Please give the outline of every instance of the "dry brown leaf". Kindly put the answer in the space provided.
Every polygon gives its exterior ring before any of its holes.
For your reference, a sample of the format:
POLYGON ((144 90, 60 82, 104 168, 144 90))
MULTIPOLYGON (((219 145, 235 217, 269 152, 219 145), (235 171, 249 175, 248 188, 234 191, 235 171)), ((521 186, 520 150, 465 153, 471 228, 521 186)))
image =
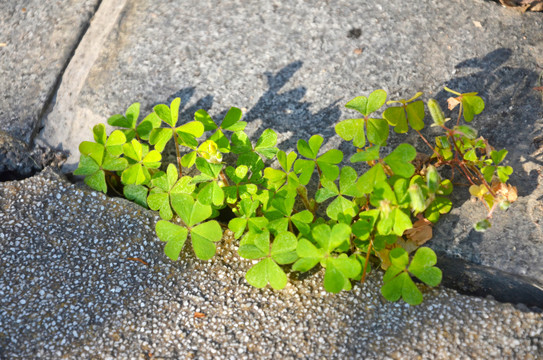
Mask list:
POLYGON ((139 258, 131 257, 127 257, 126 260, 135 261, 142 263, 143 265, 147 265, 149 264, 145 261, 139 258))
POLYGON ((449 110, 453 110, 457 105, 461 103, 462 102, 458 99, 459 98, 451 97, 447 99, 448 107, 449 110))
POLYGON ((402 238, 398 238, 397 243, 397 245, 401 247, 409 254, 413 252, 418 249, 419 246, 414 243, 413 241, 409 240, 405 240, 402 238))
POLYGON ((199 312, 195 312, 194 315, 195 318, 204 318, 206 315, 203 313, 199 312))
POLYGON ((518 198, 518 194, 517 189, 516 187, 508 184, 502 183, 498 181, 495 181, 492 185, 491 187, 494 192, 499 196, 501 196, 505 199, 511 203, 515 202, 518 198))
POLYGON ((385 248, 385 249, 379 251, 375 251, 376 256, 381 260, 381 264, 380 265, 383 270, 387 270, 390 267, 391 263, 389 257, 390 249, 385 248))
POLYGON ((431 239, 433 235, 432 228, 432 224, 428 219, 423 218, 418 220, 413 224, 413 228, 406 230, 403 235, 407 238, 408 241, 412 241, 417 247, 422 245, 431 239))

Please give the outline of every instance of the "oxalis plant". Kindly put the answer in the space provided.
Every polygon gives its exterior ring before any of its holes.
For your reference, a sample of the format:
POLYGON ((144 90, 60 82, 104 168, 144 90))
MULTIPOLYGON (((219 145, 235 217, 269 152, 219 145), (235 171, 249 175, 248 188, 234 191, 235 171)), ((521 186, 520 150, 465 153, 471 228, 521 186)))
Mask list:
POLYGON ((412 305, 422 302, 422 294, 413 278, 430 286, 437 286, 443 277, 436 265, 436 255, 429 247, 420 247, 432 237, 432 227, 453 205, 447 196, 453 191, 453 181, 460 175, 464 177, 470 193, 484 205, 488 214, 473 226, 481 232, 491 227, 490 219, 497 208, 506 209, 516 198, 516 189, 507 184, 512 168, 502 164, 508 150, 496 150, 468 124, 484 109, 484 101, 475 93, 459 93, 445 88, 454 95, 447 101, 449 110, 458 109, 457 119, 452 126, 435 99, 426 102, 434 126, 442 130, 432 143, 419 132, 424 128, 425 108, 420 92, 410 99, 388 101, 385 90, 376 90, 367 97, 359 96, 348 102, 346 107, 355 111, 358 116, 336 123, 335 130, 340 137, 354 145, 356 152, 349 160, 352 165, 340 167, 345 155, 338 149, 322 151, 323 137, 319 135, 297 141, 297 151, 283 152, 276 147, 277 135, 272 129, 265 129, 254 145, 244 131, 246 126, 240 109, 232 107, 219 125, 203 110, 197 110, 192 121, 179 125, 180 98, 174 99, 169 106, 162 104, 155 106, 153 112, 139 121, 140 103, 133 103, 123 115, 114 115, 106 122, 117 129, 107 135, 104 123, 93 127, 94 141, 80 144, 81 159, 75 175, 85 175, 85 182, 92 188, 105 193, 116 192, 145 207, 158 211, 162 219, 156 223, 156 235, 165 243, 164 252, 171 260, 176 261, 189 238, 195 255, 204 261, 212 258, 216 251, 215 243, 223 239, 223 227, 228 227, 239 242, 238 252, 241 257, 255 262, 246 275, 247 283, 259 288, 269 285, 275 289, 282 289, 288 281, 285 271, 306 272, 318 266, 325 268, 324 289, 334 293, 351 289, 353 281, 364 281, 373 266, 385 269, 381 294, 390 301, 403 300, 412 305), (416 131, 428 148, 428 154, 418 153, 412 145, 403 143, 384 156, 390 127, 397 133, 416 131), (176 152, 176 164, 162 164, 162 152, 172 139, 176 152), (234 216, 226 225, 216 220, 221 212, 231 212, 234 216), (234 159, 229 165, 223 159, 223 154, 232 154, 234 159), (378 116, 385 102, 390 105, 378 116), (275 159, 279 167, 268 167, 275 159))

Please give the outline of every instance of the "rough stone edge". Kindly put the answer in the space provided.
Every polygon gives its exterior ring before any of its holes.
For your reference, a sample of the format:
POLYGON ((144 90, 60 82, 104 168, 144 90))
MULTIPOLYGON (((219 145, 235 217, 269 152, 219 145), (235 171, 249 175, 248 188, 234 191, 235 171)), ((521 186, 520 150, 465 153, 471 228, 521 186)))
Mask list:
POLYGON ((89 25, 79 43, 62 76, 59 80, 58 86, 49 105, 45 110, 40 120, 41 126, 41 132, 34 137, 37 144, 43 144, 49 147, 55 147, 52 145, 60 141, 48 141, 56 136, 55 127, 51 130, 48 125, 54 121, 63 123, 62 126, 70 129, 73 125, 73 117, 77 99, 84 85, 90 71, 99 56, 101 49, 109 34, 118 20, 128 0, 102 0, 89 25))

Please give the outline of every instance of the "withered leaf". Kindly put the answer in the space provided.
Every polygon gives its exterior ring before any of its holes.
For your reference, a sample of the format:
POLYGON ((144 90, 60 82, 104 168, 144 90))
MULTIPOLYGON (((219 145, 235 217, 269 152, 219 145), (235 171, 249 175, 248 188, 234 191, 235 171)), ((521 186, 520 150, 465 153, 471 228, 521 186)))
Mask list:
POLYGON ((453 110, 457 105, 461 103, 461 102, 458 97, 449 97, 447 101, 449 110, 453 110))
MULTIPOLYGON (((425 218, 421 218, 414 223, 412 228, 405 231, 403 235, 407 238, 407 241, 413 242, 417 247, 422 245, 431 239, 433 235, 432 228, 432 223, 425 218)), ((406 249, 406 251, 410 251, 406 249)))
POLYGON ((516 187, 508 184, 499 182, 500 181, 495 181, 492 185, 491 187, 494 192, 499 196, 503 197, 503 198, 511 203, 515 202, 518 198, 518 194, 517 189, 516 187))

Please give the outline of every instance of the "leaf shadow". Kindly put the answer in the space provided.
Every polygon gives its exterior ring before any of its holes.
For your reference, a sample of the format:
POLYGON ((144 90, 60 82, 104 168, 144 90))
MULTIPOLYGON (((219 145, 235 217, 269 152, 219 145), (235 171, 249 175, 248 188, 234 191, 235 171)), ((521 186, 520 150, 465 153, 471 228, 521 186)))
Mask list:
MULTIPOLYGON (((275 73, 268 71, 262 75, 266 77, 268 88, 245 114, 242 119, 252 126, 254 133, 250 136, 255 142, 265 129, 271 128, 280 134, 279 139, 280 149, 285 151, 296 148, 297 139, 307 139, 319 131, 326 139, 334 135, 333 127, 340 117, 341 113, 338 105, 339 99, 323 107, 317 106, 310 102, 303 100, 307 92, 306 87, 300 86, 290 89, 285 89, 286 85, 303 65, 303 61, 294 61, 280 69, 275 73), (314 124, 323 124, 316 129, 314 124), (315 107, 319 108, 315 111, 311 109, 315 107)), ((212 108, 214 98, 211 94, 197 100, 195 104, 181 110, 181 118, 190 119, 199 108, 208 111, 212 108)), ((194 86, 181 89, 168 97, 168 102, 179 96, 184 104, 189 103, 195 92, 194 86)), ((229 109, 221 109, 214 117, 215 121, 221 122, 229 109)))

